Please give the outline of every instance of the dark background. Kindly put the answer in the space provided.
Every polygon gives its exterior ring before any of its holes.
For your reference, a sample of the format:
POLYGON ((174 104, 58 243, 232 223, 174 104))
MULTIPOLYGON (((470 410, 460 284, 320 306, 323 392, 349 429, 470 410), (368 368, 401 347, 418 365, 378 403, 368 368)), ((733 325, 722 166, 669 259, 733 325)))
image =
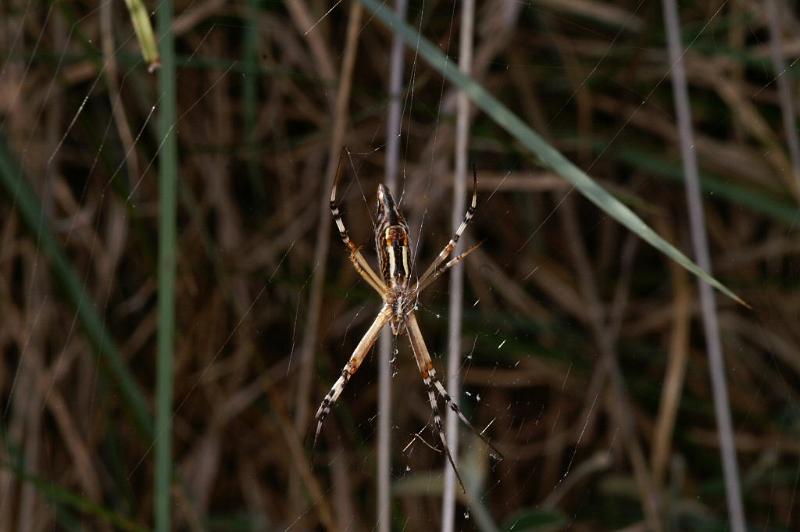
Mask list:
MULTIPOLYGON (((309 444, 313 413, 379 308, 379 299, 352 269, 335 230, 329 231, 323 282, 315 294, 317 231, 323 217, 335 102, 351 5, 309 0, 293 2, 299 13, 278 2, 177 1, 175 22, 179 173, 173 425, 175 476, 171 495, 176 530, 305 530, 326 526, 372 531, 375 520, 377 356, 369 356, 329 417, 315 453, 309 444), (318 332, 308 338, 309 301, 321 297, 318 332), (303 365, 303 345, 314 357, 303 365)), ((137 415, 153 416, 157 321, 159 98, 156 76, 146 73, 124 3, 8 1, 0 6, 0 123, 5 181, 0 201, 0 530, 111 529, 151 526, 153 507, 153 436, 137 426, 137 415), (145 401, 146 412, 133 406, 109 360, 112 350, 145 401), (113 347, 99 346, 76 301, 96 311, 113 347), (26 222, 19 183, 31 186, 42 213, 26 222), (48 250, 61 248, 78 292, 48 250)), ((644 530, 644 498, 659 497, 666 530, 725 530, 728 520, 696 280, 580 196, 479 111, 473 116, 468 153, 480 176, 478 213, 466 235, 484 245, 466 261, 462 346, 465 412, 507 455, 497 464, 462 426, 461 471, 475 500, 457 509, 458 528, 473 529, 481 511, 501 530, 644 530)), ((681 28, 714 275, 751 305, 751 311, 718 294, 717 304, 746 514, 751 530, 796 530, 800 525, 796 492, 800 475, 800 294, 798 290, 797 183, 786 146, 764 7, 760 1, 681 2, 681 28)), ((664 26, 659 1, 511 2, 492 0, 477 3, 474 77, 571 160, 632 208, 663 237, 692 255, 664 26)), ((402 202, 424 268, 446 242, 451 232, 455 89, 410 48, 405 49, 400 166, 402 202)), ((344 140, 351 152, 340 190, 351 235, 374 265, 372 226, 375 190, 383 175, 391 32, 365 10, 361 21, 344 140)), ((442 456, 412 436, 434 442, 427 396, 404 339, 399 340, 394 365, 392 427, 393 529, 422 530, 439 527, 442 456)), ((460 8, 451 2, 411 2, 408 21, 457 61, 460 8)), ((440 375, 446 366, 448 280, 444 277, 423 295, 417 315, 440 375)), ((796 90, 800 30, 795 11, 781 10, 787 79, 796 90)))

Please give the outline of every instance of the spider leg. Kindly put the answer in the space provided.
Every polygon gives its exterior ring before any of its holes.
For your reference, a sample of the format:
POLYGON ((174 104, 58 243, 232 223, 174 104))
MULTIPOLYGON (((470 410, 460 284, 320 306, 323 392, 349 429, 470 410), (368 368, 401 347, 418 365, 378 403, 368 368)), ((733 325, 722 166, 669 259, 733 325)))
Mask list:
POLYGON ((323 422, 330 411, 332 405, 336 402, 349 380, 356 372, 377 339, 380 332, 389 319, 392 311, 390 307, 385 306, 375 319, 356 347, 350 358, 343 368, 342 373, 323 400, 315 416, 317 423, 313 446, 315 446, 322 427, 323 422))
POLYGON ((492 444, 490 440, 473 426, 463 413, 458 405, 451 397, 439 380, 437 376, 417 322, 415 317, 412 313, 407 320, 409 338, 416 338, 416 342, 421 345, 418 356, 416 347, 414 350, 420 370, 424 367, 423 378, 427 378, 431 382, 450 409, 454 411, 462 422, 485 443, 492 450, 492 454, 499 460, 503 459, 502 453, 492 444))
POLYGON ((461 236, 474 215, 477 205, 477 175, 475 167, 473 165, 473 190, 471 202, 468 207, 462 222, 447 244, 428 268, 419 278, 417 286, 425 284, 429 276, 433 275, 442 263, 448 258, 455 248, 461 236))
POLYGON ((447 405, 456 413, 460 420, 476 434, 492 451, 492 455, 499 460, 503 460, 504 458, 502 454, 489 439, 476 429, 465 416, 456 402, 452 400, 452 399, 436 376, 435 371, 432 367, 429 373, 429 375, 437 390, 447 405))
POLYGON ((344 149, 340 156, 334 181, 331 191, 330 202, 330 208, 332 216, 336 224, 340 237, 350 252, 350 259, 355 269, 366 282, 382 296, 386 293, 386 287, 384 282, 371 267, 361 252, 359 247, 350 238, 345 225, 341 214, 341 210, 336 202, 336 192, 339 179, 343 171, 343 159, 344 149))
POLYGON ((433 415, 434 423, 434 429, 441 441, 446 456, 454 471, 459 483, 466 494, 464 485, 459 472, 446 441, 445 434, 432 382, 431 373, 433 369, 429 354, 415 317, 413 312, 408 315, 407 322, 407 332, 413 353, 425 385, 433 415))
POLYGON ((444 263, 440 263, 439 265, 428 278, 423 281, 421 280, 416 288, 416 294, 418 294, 440 277, 443 273, 465 259, 470 254, 476 250, 483 242, 475 244, 465 251, 452 259, 444 263))

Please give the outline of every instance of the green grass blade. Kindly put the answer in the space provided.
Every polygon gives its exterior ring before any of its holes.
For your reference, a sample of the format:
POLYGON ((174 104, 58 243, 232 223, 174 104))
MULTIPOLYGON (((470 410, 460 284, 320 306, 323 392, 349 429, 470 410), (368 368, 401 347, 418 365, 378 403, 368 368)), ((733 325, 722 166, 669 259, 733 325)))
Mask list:
POLYGON ((158 125, 161 149, 159 153, 159 248, 158 271, 158 315, 156 397, 156 413, 154 511, 155 529, 160 532, 168 532, 171 528, 170 499, 172 475, 172 407, 173 385, 173 353, 175 338, 175 287, 177 240, 176 217, 176 201, 178 162, 177 157, 175 63, 174 38, 172 31, 173 4, 171 0, 166 0, 160 4, 157 15, 162 66, 159 72, 159 87, 161 106, 159 110, 158 125))
MULTIPOLYGON (((700 173, 700 184, 703 190, 718 197, 743 206, 787 225, 794 226, 800 219, 800 215, 794 205, 787 201, 774 195, 756 189, 714 176, 708 173, 700 173)), ((611 155, 630 165, 673 183, 683 184, 684 180, 683 172, 678 163, 666 159, 659 155, 648 151, 627 146, 623 149, 612 151, 611 155)), ((594 148, 598 151, 605 149, 606 143, 596 143, 594 148)))
POLYGON ((0 134, 0 184, 5 190, 12 203, 16 206, 23 221, 33 235, 41 251, 48 259, 54 275, 62 287, 68 300, 73 306, 87 337, 94 347, 96 356, 103 362, 102 367, 107 368, 119 388, 125 405, 141 433, 149 440, 153 433, 153 422, 147 402, 138 384, 130 372, 97 310, 96 306, 82 284, 51 230, 41 204, 23 174, 21 169, 9 150, 4 137, 0 134))
POLYGON ((747 306, 739 297, 662 238, 646 224, 632 211, 600 186, 530 128, 516 115, 475 81, 459 71, 457 66, 434 45, 398 18, 389 10, 376 0, 360 0, 375 16, 404 39, 409 47, 414 49, 434 68, 447 79, 466 93, 477 106, 538 158, 542 165, 554 171, 573 185, 579 192, 609 215, 684 268, 737 302, 747 306))
POLYGON ((131 18, 131 22, 133 27, 142 52, 142 56, 149 66, 148 69, 151 72, 159 67, 159 54, 148 12, 142 1, 143 0, 125 0, 131 18))

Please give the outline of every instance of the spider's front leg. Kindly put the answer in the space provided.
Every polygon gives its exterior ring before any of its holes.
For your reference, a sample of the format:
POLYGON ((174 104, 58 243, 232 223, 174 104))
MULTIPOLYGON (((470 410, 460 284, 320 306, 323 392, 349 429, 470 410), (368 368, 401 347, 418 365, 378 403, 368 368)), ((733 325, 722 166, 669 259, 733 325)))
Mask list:
MULTIPOLYGON (((477 205, 477 175, 475 167, 473 165, 473 191, 470 205, 468 207, 462 222, 447 244, 428 268, 419 278, 416 287, 419 292, 423 286, 427 286, 434 279, 432 277, 438 270, 440 274, 450 266, 446 265, 442 270, 442 265, 452 253, 461 236, 471 220, 474 216, 477 205)), ((474 249, 470 249, 464 256, 474 249)), ((458 256, 454 261, 460 260, 458 256)))
POLYGON ((322 427, 322 425, 332 406, 336 402, 349 380, 356 372, 377 339, 380 332, 389 319, 392 314, 392 309, 385 305, 372 324, 358 344, 350 358, 343 368, 342 373, 323 400, 315 416, 317 423, 313 445, 315 446, 322 427))
POLYGON ((416 289, 416 293, 417 295, 441 276, 446 271, 465 259, 470 254, 476 250, 483 242, 478 242, 462 253, 450 260, 439 264, 436 268, 424 281, 420 280, 416 289))
POLYGON ((341 239, 350 251, 350 259, 355 269, 364 280, 384 298, 386 291, 386 286, 382 279, 376 274, 360 251, 360 249, 350 238, 343 220, 340 207, 336 202, 336 195, 337 185, 343 169, 343 150, 338 163, 337 170, 330 196, 330 209, 341 239))

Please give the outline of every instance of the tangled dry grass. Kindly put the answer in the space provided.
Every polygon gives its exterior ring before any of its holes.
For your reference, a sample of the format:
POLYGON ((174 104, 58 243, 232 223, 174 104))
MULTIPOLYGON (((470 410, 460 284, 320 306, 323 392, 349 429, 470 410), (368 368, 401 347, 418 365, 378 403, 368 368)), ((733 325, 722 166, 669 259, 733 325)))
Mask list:
MULTIPOLYGON (((369 358, 328 420, 319 449, 312 455, 306 437, 312 413, 377 309, 379 302, 352 269, 332 230, 325 235, 329 248, 318 250, 332 140, 338 135, 354 154, 343 196, 353 239, 371 246, 373 194, 383 175, 390 31, 365 13, 357 26, 346 118, 335 121, 351 6, 301 0, 274 2, 178 1, 174 28, 178 50, 179 233, 177 255, 173 505, 177 530, 372 529, 374 522, 377 370, 369 358)), ((507 455, 495 464, 467 432, 462 433, 462 472, 475 497, 460 502, 459 526, 527 529, 642 530, 651 525, 647 500, 658 500, 658 523, 670 530, 725 529, 727 513, 695 280, 588 203, 480 113, 473 114, 470 154, 480 171, 480 209, 468 233, 485 244, 467 261, 462 406, 507 455)), ((158 90, 142 62, 122 3, 9 1, 0 7, 0 136, 42 205, 42 216, 84 290, 82 304, 97 310, 135 384, 152 411, 156 342, 158 90)), ((788 149, 768 40, 767 14, 761 1, 685 2, 680 15, 714 274, 753 306, 752 312, 719 297, 718 306, 746 514, 751 529, 792 530, 800 527, 797 497, 800 417, 800 294, 798 290, 797 179, 788 149)), ((42 248, 43 233, 26 228, 12 184, 0 199, 0 460, 0 530, 144 528, 152 521, 152 434, 136 424, 136 411, 64 286, 64 279, 42 248)), ((487 0, 476 14, 474 77, 558 148, 683 251, 690 247, 663 24, 659 3, 630 0, 521 3, 487 0)), ((450 235, 455 89, 406 48, 400 175, 404 208, 425 264, 450 235)), ((396 529, 423 530, 439 525, 442 456, 414 437, 431 419, 414 361, 400 342, 395 364, 392 433, 393 522, 396 529)), ((451 3, 413 3, 409 22, 450 55, 457 55, 458 18, 451 3)), ((433 353, 442 354, 447 339, 446 282, 438 283, 417 311, 433 353)), ((781 10, 786 80, 796 90, 800 29, 795 11, 781 10)))

